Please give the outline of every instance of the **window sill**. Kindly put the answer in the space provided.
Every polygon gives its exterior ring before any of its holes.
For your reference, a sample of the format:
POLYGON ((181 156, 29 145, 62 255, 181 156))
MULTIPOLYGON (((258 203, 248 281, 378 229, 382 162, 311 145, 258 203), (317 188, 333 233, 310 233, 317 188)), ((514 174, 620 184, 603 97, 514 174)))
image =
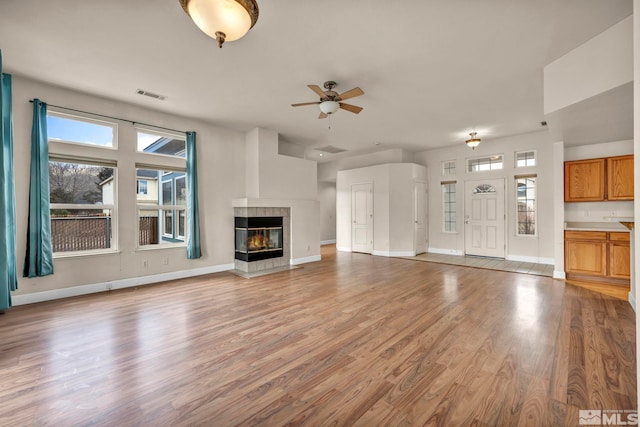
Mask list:
POLYGON ((81 257, 101 255, 109 255, 118 254, 121 252, 118 250, 114 250, 111 249, 107 250, 96 250, 88 251, 58 252, 53 254, 53 259, 76 258, 81 257))
POLYGON ((135 249, 135 251, 146 251, 163 249, 167 249, 186 248, 186 243, 164 243, 166 244, 161 244, 144 246, 140 246, 135 249))

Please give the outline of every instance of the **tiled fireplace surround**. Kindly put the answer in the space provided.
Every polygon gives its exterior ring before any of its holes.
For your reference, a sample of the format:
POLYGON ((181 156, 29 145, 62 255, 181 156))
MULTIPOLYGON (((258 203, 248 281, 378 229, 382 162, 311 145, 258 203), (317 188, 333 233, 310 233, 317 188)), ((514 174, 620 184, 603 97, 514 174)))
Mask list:
POLYGON ((234 262, 236 270, 246 273, 255 273, 276 268, 289 266, 291 255, 290 243, 291 239, 290 222, 290 214, 291 208, 285 207, 234 207, 234 217, 283 217, 283 256, 281 257, 267 259, 250 262, 246 262, 235 258, 234 262))

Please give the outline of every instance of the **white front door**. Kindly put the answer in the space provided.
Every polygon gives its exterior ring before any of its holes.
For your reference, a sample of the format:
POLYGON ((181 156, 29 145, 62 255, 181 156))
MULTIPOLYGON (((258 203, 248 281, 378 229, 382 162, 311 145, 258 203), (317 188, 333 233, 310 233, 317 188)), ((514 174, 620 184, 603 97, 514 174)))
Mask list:
POLYGON ((414 249, 416 254, 424 253, 427 249, 426 222, 426 182, 415 181, 414 186, 414 249))
POLYGON ((465 254, 470 255, 505 258, 505 228, 504 179, 498 179, 465 181, 465 212, 464 216, 465 228, 465 254))
POLYGON ((373 195, 371 182, 364 184, 355 184, 351 186, 352 223, 352 251, 356 252, 373 253, 373 195))

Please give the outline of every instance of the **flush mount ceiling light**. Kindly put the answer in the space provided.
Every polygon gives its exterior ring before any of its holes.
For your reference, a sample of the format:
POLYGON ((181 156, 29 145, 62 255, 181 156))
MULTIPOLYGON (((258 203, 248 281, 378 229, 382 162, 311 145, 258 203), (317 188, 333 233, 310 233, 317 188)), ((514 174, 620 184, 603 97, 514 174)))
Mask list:
POLYGON ((255 0, 178 0, 184 10, 191 18, 199 29, 209 36, 217 40, 220 49, 224 42, 237 40, 244 36, 255 24, 257 21, 259 13, 258 6, 255 0))
POLYGON ((481 140, 481 139, 477 137, 477 132, 472 132, 469 134, 471 138, 465 141, 466 145, 471 148, 474 149, 480 144, 481 140))

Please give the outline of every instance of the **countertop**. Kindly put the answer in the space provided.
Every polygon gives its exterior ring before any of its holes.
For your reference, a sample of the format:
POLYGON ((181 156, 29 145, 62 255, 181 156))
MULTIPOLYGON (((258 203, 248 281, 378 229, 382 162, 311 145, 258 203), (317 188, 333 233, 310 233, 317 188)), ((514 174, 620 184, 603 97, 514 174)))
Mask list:
POLYGON ((565 222, 565 226, 564 229, 570 231, 585 231, 626 232, 631 231, 625 227, 625 226, 618 222, 591 222, 571 221, 569 222, 565 222))

